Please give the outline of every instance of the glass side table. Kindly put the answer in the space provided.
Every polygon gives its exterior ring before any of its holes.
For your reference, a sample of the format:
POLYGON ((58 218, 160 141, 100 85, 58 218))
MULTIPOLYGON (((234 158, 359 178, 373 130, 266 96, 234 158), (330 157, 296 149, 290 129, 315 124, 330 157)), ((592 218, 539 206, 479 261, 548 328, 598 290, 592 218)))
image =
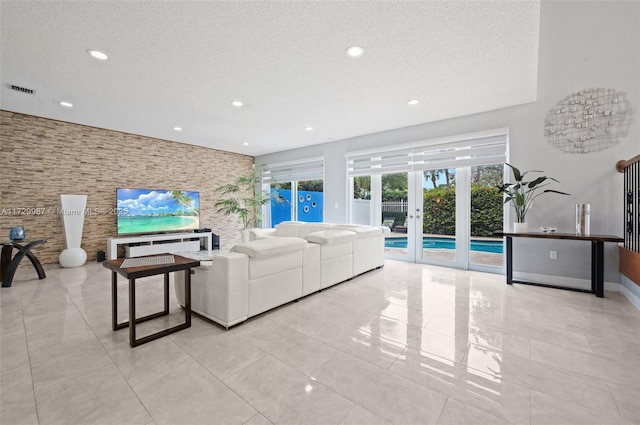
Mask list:
POLYGON ((175 252, 175 254, 191 259, 201 261, 213 261, 213 253, 219 253, 219 250, 214 251, 212 250, 203 250, 199 251, 187 251, 175 252))
POLYGON ((35 240, 7 241, 1 241, 2 248, 0 256, 0 279, 2 282, 2 287, 10 287, 16 271, 20 263, 25 256, 29 259, 36 270, 39 279, 47 278, 42 265, 31 249, 36 246, 46 243, 46 239, 33 239, 35 240), (18 250, 16 254, 12 256, 14 248, 18 250))

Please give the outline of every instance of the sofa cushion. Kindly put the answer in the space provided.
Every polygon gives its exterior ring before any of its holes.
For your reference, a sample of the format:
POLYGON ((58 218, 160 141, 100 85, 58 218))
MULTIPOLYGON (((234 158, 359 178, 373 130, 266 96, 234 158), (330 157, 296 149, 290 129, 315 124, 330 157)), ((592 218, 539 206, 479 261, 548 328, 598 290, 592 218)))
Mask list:
POLYGON ((337 244, 352 241, 357 237, 356 233, 349 230, 339 230, 324 230, 313 232, 306 236, 307 241, 324 245, 333 244, 337 244))
MULTIPOLYGON (((304 249, 299 249, 286 253, 282 253, 276 256, 254 258, 250 258, 249 265, 249 279, 250 281, 284 272, 291 269, 302 268, 303 264, 303 253, 304 249)), ((303 284, 301 280, 299 284, 303 284)))
POLYGON ((357 225, 336 225, 331 228, 334 229, 343 229, 352 231, 356 233, 358 238, 371 237, 378 236, 384 233, 382 227, 377 227, 357 225))
POLYGON ((303 239, 295 237, 279 237, 275 238, 262 238, 247 242, 234 245, 231 249, 231 251, 242 253, 252 258, 262 258, 287 253, 298 250, 302 250, 304 246, 307 242, 303 239))
POLYGON ((286 222, 282 222, 275 226, 276 231, 275 235, 279 237, 296 237, 305 238, 309 234, 318 231, 328 229, 330 225, 323 223, 312 223, 302 222, 288 221, 286 222))
POLYGON ((321 245, 320 258, 321 263, 334 258, 349 256, 350 258, 349 263, 352 264, 353 243, 349 241, 345 241, 347 242, 321 245))
POLYGON ((253 229, 249 229, 249 234, 250 240, 254 240, 269 237, 275 237, 276 232, 275 229, 269 228, 270 229, 255 228, 253 229))

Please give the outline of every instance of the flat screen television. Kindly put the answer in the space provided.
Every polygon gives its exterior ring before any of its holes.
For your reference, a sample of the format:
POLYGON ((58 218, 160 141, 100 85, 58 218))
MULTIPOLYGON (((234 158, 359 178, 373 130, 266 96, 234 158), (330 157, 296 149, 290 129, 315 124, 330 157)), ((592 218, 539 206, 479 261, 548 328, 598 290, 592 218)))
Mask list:
POLYGON ((132 234, 144 234, 170 232, 189 231, 199 228, 200 197, 197 191, 162 190, 121 188, 117 188, 116 192, 117 206, 117 229, 119 235, 132 234))

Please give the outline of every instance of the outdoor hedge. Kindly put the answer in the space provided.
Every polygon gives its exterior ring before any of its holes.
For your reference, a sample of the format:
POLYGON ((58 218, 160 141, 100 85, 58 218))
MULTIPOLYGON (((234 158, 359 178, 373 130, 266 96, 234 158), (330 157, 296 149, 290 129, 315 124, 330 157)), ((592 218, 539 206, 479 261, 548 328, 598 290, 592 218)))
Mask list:
MULTIPOLYGON (((471 236, 490 237, 494 231, 503 228, 503 198, 501 193, 492 187, 480 185, 472 185, 471 190, 471 236)), ((445 188, 424 190, 423 229, 424 234, 449 235, 455 235, 455 188, 445 188)))

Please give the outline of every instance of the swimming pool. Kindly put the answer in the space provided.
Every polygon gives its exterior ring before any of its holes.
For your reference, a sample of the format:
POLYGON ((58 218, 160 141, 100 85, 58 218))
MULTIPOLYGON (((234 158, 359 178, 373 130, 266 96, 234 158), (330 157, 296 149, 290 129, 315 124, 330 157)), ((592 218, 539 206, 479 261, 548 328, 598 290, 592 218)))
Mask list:
MULTIPOLYGON (((503 241, 483 240, 475 240, 471 239, 471 251, 494 253, 503 254, 503 241)), ((455 239, 449 238, 427 237, 423 237, 423 249, 455 249, 455 239)), ((407 237, 399 237, 397 238, 385 238, 385 248, 407 248, 407 237)))

